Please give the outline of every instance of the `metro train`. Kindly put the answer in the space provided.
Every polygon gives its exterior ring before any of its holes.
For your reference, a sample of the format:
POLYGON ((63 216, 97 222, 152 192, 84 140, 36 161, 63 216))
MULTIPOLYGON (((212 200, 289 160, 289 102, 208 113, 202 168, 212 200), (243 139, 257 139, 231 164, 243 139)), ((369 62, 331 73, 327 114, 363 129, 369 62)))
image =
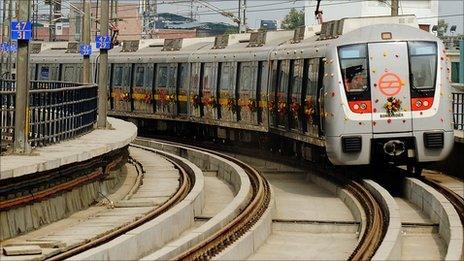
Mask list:
MULTIPOLYGON (((227 131, 245 130, 282 136, 295 141, 304 151, 315 147, 322 148, 333 165, 369 165, 380 162, 407 166, 412 173, 419 174, 424 163, 442 160, 450 153, 454 142, 448 69, 444 46, 437 37, 420 29, 414 16, 386 17, 349 18, 326 22, 318 26, 300 28, 294 31, 263 31, 214 37, 183 39, 149 39, 123 42, 121 46, 115 46, 109 53, 108 109, 112 115, 168 121, 201 123, 216 128, 218 137, 227 131)), ((82 62, 77 43, 31 43, 31 79, 44 80, 82 81, 82 62)), ((91 57, 94 81, 98 78, 98 50, 94 49, 91 57)))

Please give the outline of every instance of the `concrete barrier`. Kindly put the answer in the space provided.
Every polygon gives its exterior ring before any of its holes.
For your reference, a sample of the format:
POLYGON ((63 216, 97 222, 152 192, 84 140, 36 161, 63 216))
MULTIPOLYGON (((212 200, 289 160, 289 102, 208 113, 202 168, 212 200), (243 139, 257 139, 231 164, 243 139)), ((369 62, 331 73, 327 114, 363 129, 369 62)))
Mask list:
POLYGON ((402 255, 402 236, 401 231, 402 227, 400 214, 399 207, 393 197, 389 193, 389 192, 375 182, 371 180, 362 180, 365 186, 386 211, 389 221, 384 239, 371 260, 400 260, 402 255))
POLYGON ((439 223, 439 233, 447 245, 447 251, 445 256, 445 260, 458 260, 464 255, 463 244, 463 227, 458 214, 451 203, 440 193, 428 185, 417 179, 411 178, 407 178, 404 184, 404 190, 406 198, 420 208, 423 212, 427 214, 432 221, 439 223))
POLYGON ((88 208, 96 201, 102 198, 101 192, 114 191, 122 182, 125 176, 122 174, 122 170, 117 170, 109 173, 108 177, 103 180, 97 180, 73 189, 73 190, 64 192, 57 196, 27 205, 3 211, 0 212, 0 240, 5 240, 19 235, 28 232, 38 229, 43 226, 65 218, 78 211, 88 208))

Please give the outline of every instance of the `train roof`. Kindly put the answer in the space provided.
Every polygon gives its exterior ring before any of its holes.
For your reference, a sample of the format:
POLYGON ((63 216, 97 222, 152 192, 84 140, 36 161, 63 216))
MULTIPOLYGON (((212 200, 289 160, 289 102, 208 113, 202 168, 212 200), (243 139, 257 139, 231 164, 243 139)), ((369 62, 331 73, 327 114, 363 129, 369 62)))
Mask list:
MULTIPOLYGON (((200 60, 209 61, 265 60, 270 57, 275 59, 286 58, 297 58, 301 56, 323 56, 327 47, 334 42, 338 44, 376 41, 379 37, 377 33, 366 39, 365 34, 389 29, 394 32, 395 39, 412 38, 437 40, 431 33, 419 31, 417 21, 414 15, 393 16, 387 16, 347 18, 326 22, 321 25, 310 26, 299 28, 294 31, 259 31, 250 33, 225 35, 213 37, 174 39, 147 39, 127 41, 109 51, 111 62, 141 61, 164 62, 183 62, 200 60)), ((76 62, 83 59, 78 52, 78 43, 56 42, 44 43, 33 43, 33 52, 32 59, 53 60, 76 62)), ((93 54, 91 59, 95 59, 99 52, 94 43, 92 43, 93 54)))

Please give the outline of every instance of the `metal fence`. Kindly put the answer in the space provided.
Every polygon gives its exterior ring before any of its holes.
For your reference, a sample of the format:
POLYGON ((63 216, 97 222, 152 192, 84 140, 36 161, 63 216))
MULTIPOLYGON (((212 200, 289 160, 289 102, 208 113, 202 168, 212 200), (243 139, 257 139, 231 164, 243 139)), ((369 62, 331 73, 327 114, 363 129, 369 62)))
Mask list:
MULTIPOLYGON (((92 129, 97 117, 97 110, 98 98, 97 96, 98 86, 93 84, 85 85, 79 83, 44 81, 31 81, 29 96, 29 109, 27 116, 29 119, 29 126, 27 130, 30 145, 33 147, 43 146, 72 138, 78 135, 84 134, 92 129)), ((3 151, 12 146, 14 135, 14 127, 15 89, 16 83, 11 80, 4 80, 0 79, 0 106, 1 150, 3 151)))

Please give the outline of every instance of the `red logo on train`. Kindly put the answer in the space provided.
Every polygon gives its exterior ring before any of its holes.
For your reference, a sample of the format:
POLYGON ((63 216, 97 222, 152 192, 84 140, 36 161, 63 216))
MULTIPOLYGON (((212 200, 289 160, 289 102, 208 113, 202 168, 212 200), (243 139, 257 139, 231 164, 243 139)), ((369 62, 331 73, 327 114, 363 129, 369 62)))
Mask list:
POLYGON ((388 73, 383 74, 378 81, 378 86, 382 94, 389 97, 397 95, 401 90, 404 85, 403 81, 401 79, 397 74, 388 72, 388 73))

